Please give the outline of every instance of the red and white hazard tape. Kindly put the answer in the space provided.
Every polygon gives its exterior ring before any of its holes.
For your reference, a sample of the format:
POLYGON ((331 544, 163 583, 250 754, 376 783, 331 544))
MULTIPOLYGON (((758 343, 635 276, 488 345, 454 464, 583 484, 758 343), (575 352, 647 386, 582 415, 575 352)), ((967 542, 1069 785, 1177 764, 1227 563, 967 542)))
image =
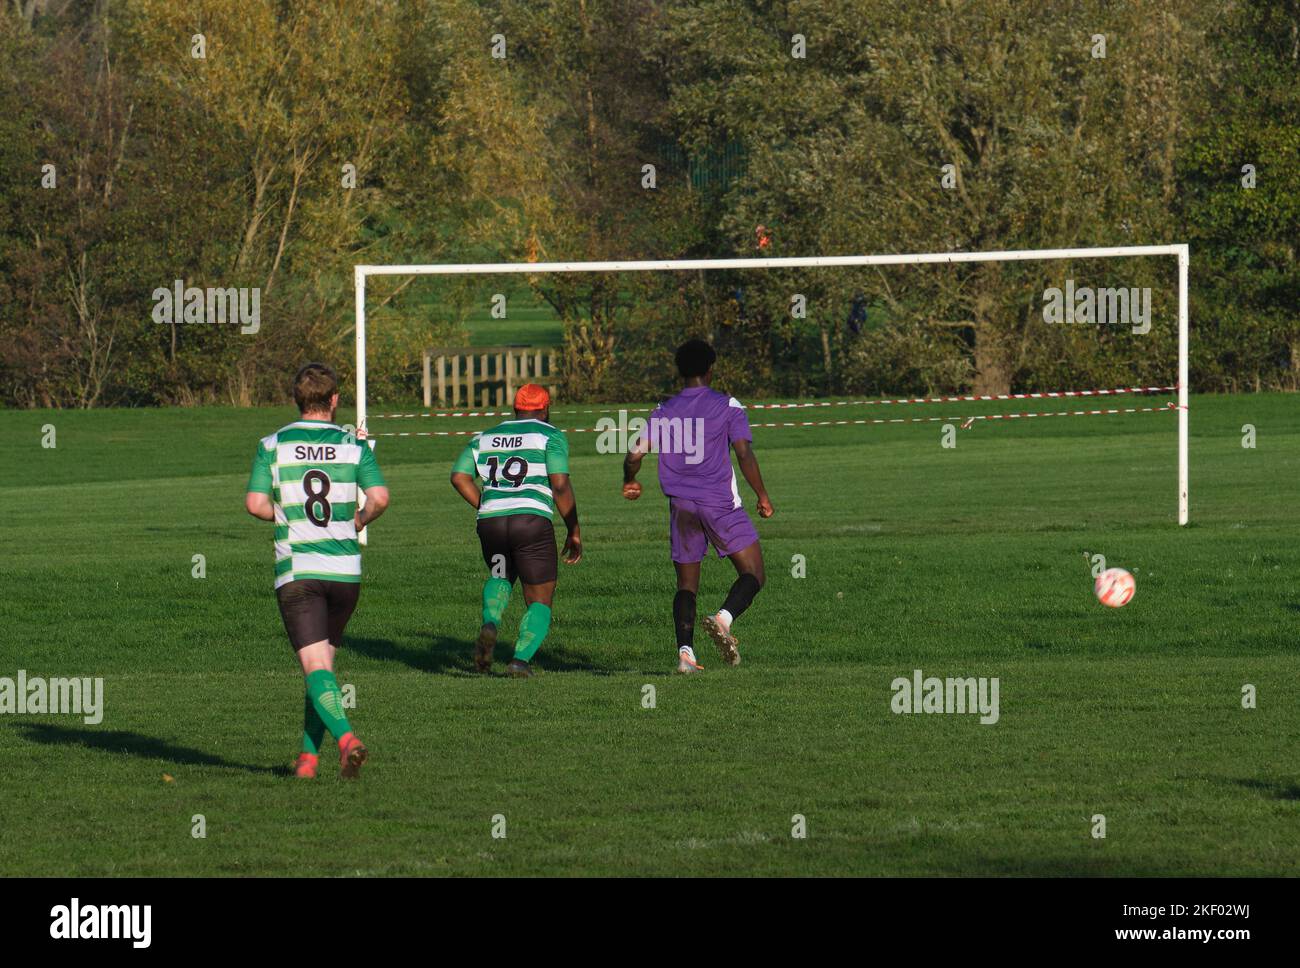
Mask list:
MULTIPOLYGON (((980 415, 964 417, 924 417, 910 418, 772 422, 750 424, 751 428, 785 428, 949 422, 959 422, 963 428, 970 428, 976 420, 1001 420, 1061 416, 1106 415, 1159 412, 1177 412, 1177 404, 1170 403, 1162 407, 1123 408, 980 415)), ((389 432, 370 432, 370 437, 437 437, 472 436, 480 431, 462 430, 458 431, 389 432)), ((601 433, 618 428, 560 428, 566 433, 601 433)))
POLYGON ((750 404, 748 409, 788 409, 808 407, 827 407, 884 404, 917 404, 951 402, 994 401, 1025 399, 1047 399, 1169 392, 1177 390, 1176 386, 1162 387, 1136 387, 1090 390, 1075 390, 997 395, 968 395, 920 398, 880 399, 845 401, 827 401, 781 404, 750 404))
MULTIPOLYGON (((745 405, 747 410, 771 410, 844 407, 852 406, 920 404, 935 403, 995 401, 1026 399, 1047 399, 1175 392, 1178 386, 1153 386, 1149 387, 1128 387, 1108 389, 1076 390, 994 395, 967 395, 917 398, 875 399, 758 404, 745 405)), ((513 416, 513 410, 449 411, 371 414, 370 419, 451 418, 468 418, 513 416)), ((565 416, 619 413, 649 413, 655 408, 624 408, 557 409, 551 412, 553 416, 565 416)))
POLYGON ((1161 407, 1123 408, 1066 411, 1029 412, 1006 414, 978 415, 966 417, 944 417, 810 421, 750 424, 751 428, 774 428, 853 425, 868 425, 945 422, 960 422, 963 427, 970 427, 976 420, 992 420, 1077 415, 1103 415, 1173 411, 1178 408, 1174 403, 1161 407))

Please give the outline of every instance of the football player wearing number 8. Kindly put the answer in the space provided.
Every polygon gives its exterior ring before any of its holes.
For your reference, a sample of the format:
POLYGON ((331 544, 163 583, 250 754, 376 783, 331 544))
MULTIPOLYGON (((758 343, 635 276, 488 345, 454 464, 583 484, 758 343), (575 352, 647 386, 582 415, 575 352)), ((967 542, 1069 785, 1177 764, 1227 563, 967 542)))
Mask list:
POLYGON ((480 672, 490 671, 499 626, 516 578, 521 581, 526 608, 515 643, 514 656, 506 671, 513 677, 531 677, 533 658, 548 633, 558 566, 552 515, 557 509, 569 532, 562 553, 567 564, 576 564, 583 554, 575 498, 569 478, 568 443, 564 433, 549 423, 549 393, 534 383, 519 388, 514 400, 515 417, 473 436, 452 467, 451 486, 477 511, 477 532, 489 574, 482 591, 482 623, 475 650, 475 663, 480 672), (483 482, 481 491, 475 482, 476 476, 483 482))
POLYGON ((352 434, 333 422, 339 399, 335 372, 326 365, 311 362, 295 376, 293 392, 301 417, 258 442, 244 505, 252 516, 275 523, 275 588, 282 619, 306 680, 303 745, 294 772, 300 778, 316 776, 319 748, 327 730, 337 739, 342 776, 355 779, 368 754, 345 715, 341 691, 333 671, 334 656, 359 597, 362 564, 356 533, 381 515, 389 504, 389 493, 371 449, 364 441, 364 432, 352 434), (357 509, 359 490, 365 497, 365 509, 357 509))

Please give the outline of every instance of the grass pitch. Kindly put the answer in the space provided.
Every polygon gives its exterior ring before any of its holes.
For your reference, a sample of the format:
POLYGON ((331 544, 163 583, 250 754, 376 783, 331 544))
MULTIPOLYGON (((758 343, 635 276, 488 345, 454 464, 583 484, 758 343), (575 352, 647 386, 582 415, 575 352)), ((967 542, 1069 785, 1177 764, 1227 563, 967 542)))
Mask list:
MULTIPOLYGON (((759 525, 770 579, 738 626, 744 664, 726 670, 700 634, 703 675, 675 678, 666 510, 648 460, 642 501, 620 499, 620 457, 598 454, 593 433, 570 439, 587 559, 562 571, 553 627, 531 682, 472 674, 481 570, 471 511, 451 492, 446 475, 463 438, 382 438, 377 454, 393 491, 393 508, 372 530, 361 602, 338 662, 340 682, 355 687, 354 723, 373 753, 361 783, 339 781, 330 744, 317 782, 287 776, 301 729, 302 686, 274 606, 270 528, 243 514, 242 495, 256 439, 293 418, 287 410, 0 412, 0 455, 14 500, 0 557, 0 675, 104 677, 105 719, 94 727, 73 716, 0 715, 0 872, 7 875, 700 874, 1296 874, 1300 868, 1300 601, 1296 511, 1300 488, 1300 417, 1295 396, 1195 398, 1192 409, 1192 526, 1176 526, 1175 421, 1171 413, 978 424, 944 450, 939 425, 755 430, 756 448, 778 515, 759 525), (982 726, 975 715, 894 715, 890 683, 919 669, 929 675, 998 677, 1001 720, 982 726), (1136 573, 1137 598, 1121 611, 1094 602, 1085 551, 1136 573), (41 447, 43 425, 54 424, 58 447, 41 447), (1243 424, 1257 428, 1257 447, 1242 448, 1243 424), (1242 709, 1245 685, 1257 689, 1258 709, 1242 709), (794 815, 806 817, 807 838, 791 837, 794 815), (206 556, 206 578, 191 577, 196 554, 206 556), (806 578, 792 577, 793 556, 806 557, 806 578), (1106 816, 1106 838, 1091 836, 1097 814, 1106 816)), ((734 573, 715 558, 705 568, 700 608, 718 606, 734 573)), ((503 628, 502 662, 522 611, 517 592, 503 628)), ((561 426, 590 426, 594 416, 568 416, 561 426)), ((420 429, 410 420, 372 429, 420 429)))

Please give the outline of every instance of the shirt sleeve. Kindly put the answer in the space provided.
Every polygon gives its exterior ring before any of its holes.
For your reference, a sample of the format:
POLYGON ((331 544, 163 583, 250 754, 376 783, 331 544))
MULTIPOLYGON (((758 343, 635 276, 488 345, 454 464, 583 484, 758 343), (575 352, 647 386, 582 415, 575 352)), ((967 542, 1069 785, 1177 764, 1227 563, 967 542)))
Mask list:
POLYGON ((464 473, 473 477, 477 476, 477 469, 473 453, 473 442, 467 444, 455 461, 452 469, 453 473, 464 473))
POLYGON ((271 494, 273 490, 272 459, 273 450, 265 447, 260 441, 254 458, 250 475, 246 490, 251 492, 271 494))
POLYGON ((734 443, 738 441, 752 441, 752 434, 749 423, 746 410, 733 396, 729 401, 727 412, 727 425, 728 443, 734 443))
POLYGON ((547 474, 569 474, 569 449, 567 437, 563 432, 557 431, 550 435, 545 455, 547 474))
POLYGON ((361 444, 361 452, 357 472, 357 484, 363 491, 375 487, 384 487, 386 484, 375 457, 373 449, 368 442, 363 440, 361 444))

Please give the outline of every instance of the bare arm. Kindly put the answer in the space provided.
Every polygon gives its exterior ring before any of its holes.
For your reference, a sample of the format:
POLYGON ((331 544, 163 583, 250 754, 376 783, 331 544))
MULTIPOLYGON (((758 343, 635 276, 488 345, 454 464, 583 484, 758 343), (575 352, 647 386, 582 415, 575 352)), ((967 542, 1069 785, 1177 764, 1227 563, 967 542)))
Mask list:
POLYGON ((735 440, 733 444, 741 471, 747 482, 758 498, 758 512, 760 517, 767 518, 773 516, 774 510, 763 483, 757 459, 752 450, 750 441, 744 440, 735 440))
POLYGON ((629 452, 624 460, 624 480, 622 492, 624 497, 630 500, 635 500, 640 497, 642 489, 640 484, 636 481, 646 450, 643 449, 645 441, 639 440, 629 452))
POLYGON ((475 482, 475 478, 469 473, 453 471, 450 478, 451 485, 464 500, 475 510, 479 508, 481 500, 481 493, 475 482))
POLYGON ((270 495, 263 492, 250 491, 246 493, 245 508, 249 514, 261 520, 270 521, 274 520, 273 506, 270 495))
POLYGON ((582 558, 582 546, 575 496, 568 473, 557 473, 548 475, 556 508, 565 524, 568 534, 563 550, 563 556, 566 563, 575 564, 582 558))
POLYGON ((355 521, 355 527, 359 531, 380 516, 389 507, 389 491, 387 487, 372 487, 364 490, 365 500, 365 507, 357 510, 355 521))

